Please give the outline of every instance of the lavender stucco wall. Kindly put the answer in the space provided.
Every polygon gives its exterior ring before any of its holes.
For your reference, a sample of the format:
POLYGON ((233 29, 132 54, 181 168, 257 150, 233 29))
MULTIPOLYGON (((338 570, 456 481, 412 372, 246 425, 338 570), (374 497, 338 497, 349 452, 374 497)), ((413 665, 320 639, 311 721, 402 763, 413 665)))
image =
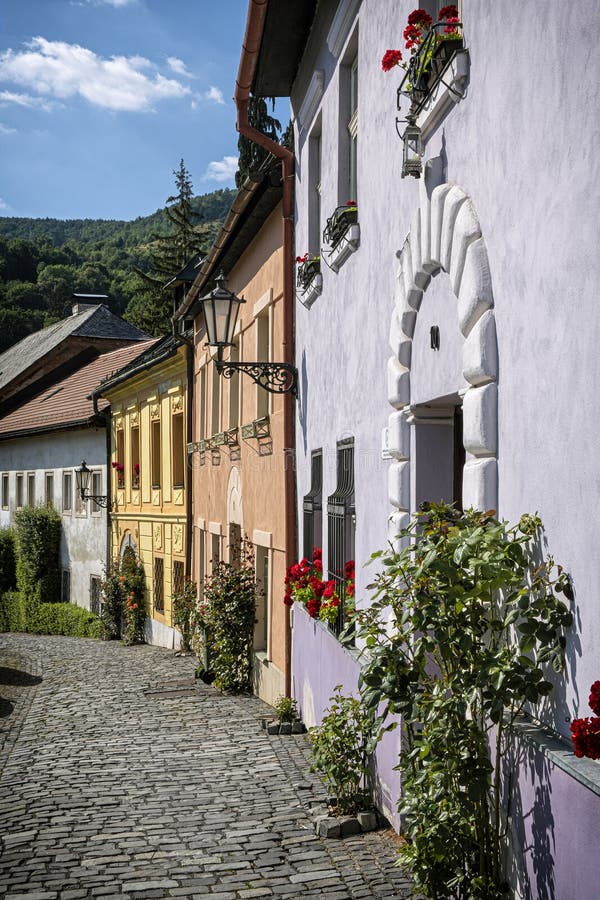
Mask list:
MULTIPOLYGON (((468 196, 480 224, 491 273, 499 360, 497 438, 499 516, 514 522, 524 512, 540 512, 549 550, 572 576, 575 593, 575 625, 567 641, 568 668, 539 717, 567 739, 570 718, 589 714, 586 701, 590 684, 597 679, 600 636, 597 593, 600 547, 595 531, 600 483, 599 448, 600 394, 597 223, 600 218, 600 130, 595 112, 598 107, 600 6, 587 0, 547 4, 541 18, 539 2, 527 0, 519 5, 517 33, 507 38, 506 6, 481 0, 464 0, 461 10, 471 66, 467 93, 427 141, 424 160, 439 160, 443 181, 458 185, 468 196), (572 79, 574 59, 580 76, 572 79)), ((323 291, 308 310, 296 303, 296 350, 301 382, 297 435, 299 509, 310 484, 310 451, 324 448, 323 503, 335 487, 335 440, 353 434, 356 447, 356 557, 358 602, 367 603, 372 570, 362 569, 371 552, 386 544, 389 507, 386 463, 379 456, 381 431, 388 421, 386 370, 390 319, 397 297, 398 256, 421 204, 422 181, 400 178, 402 146, 395 133, 396 91, 403 72, 382 73, 379 60, 388 47, 402 47, 402 26, 414 4, 395 0, 362 0, 347 36, 358 26, 359 101, 358 168, 359 247, 336 274, 323 265, 323 291)), ((320 118, 323 152, 321 199, 323 221, 344 198, 338 190, 339 64, 326 41, 336 9, 344 4, 324 0, 292 92, 298 162, 296 185, 296 251, 308 250, 308 134, 320 118), (323 92, 308 122, 297 119, 315 68, 323 71, 323 92)), ((535 789, 547 792, 546 815, 560 841, 553 848, 555 893, 543 892, 531 877, 531 897, 590 898, 599 896, 583 852, 590 834, 600 840, 600 798, 551 765, 535 789), (577 801, 581 842, 573 832, 573 801, 577 801), (579 894, 568 886, 576 868, 579 894)), ((424 294, 413 337, 410 404, 464 388, 458 360, 452 361, 450 351, 458 352, 457 303, 447 276, 441 272, 424 294), (439 325, 443 350, 436 357, 428 347, 430 323, 439 325)), ((294 638, 307 644, 294 654, 295 677, 311 684, 316 714, 323 697, 348 669, 322 637, 301 626, 294 638), (317 658, 327 654, 327 690, 320 689, 317 658)))
MULTIPOLYGON (((342 647, 325 625, 310 618, 304 607, 296 603, 293 610, 292 653, 292 693, 296 700, 304 723, 309 727, 320 724, 337 685, 341 685, 343 694, 358 696, 358 681, 360 665, 357 651, 349 651, 342 647)), ((378 805, 398 831, 400 824, 397 808, 400 791, 399 773, 393 770, 398 761, 399 747, 399 730, 386 734, 377 749, 374 762, 376 781, 376 797, 378 805)))

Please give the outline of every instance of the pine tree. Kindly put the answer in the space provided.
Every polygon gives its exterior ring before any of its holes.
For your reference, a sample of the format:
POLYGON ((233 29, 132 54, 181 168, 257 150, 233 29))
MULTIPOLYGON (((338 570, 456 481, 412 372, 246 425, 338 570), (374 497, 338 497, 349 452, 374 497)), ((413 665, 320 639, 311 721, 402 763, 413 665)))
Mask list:
MULTIPOLYGON (((235 178, 237 188, 241 187, 247 177, 256 172, 269 155, 268 151, 241 135, 238 141, 238 148, 239 152, 238 167, 235 178)), ((275 142, 279 142, 279 135, 281 131, 281 123, 268 113, 266 98, 252 96, 249 101, 248 110, 248 119, 250 125, 275 142)), ((268 98, 271 102, 272 112, 276 104, 274 98, 268 98)))
POLYGON ((206 232, 198 227, 199 216, 195 212, 192 205, 193 193, 191 178, 182 158, 178 169, 173 171, 177 192, 168 198, 165 212, 172 227, 169 234, 156 237, 150 251, 150 267, 147 273, 134 266, 138 281, 134 295, 127 307, 126 318, 135 325, 153 335, 160 336, 170 332, 173 307, 173 293, 165 290, 165 286, 186 264, 194 255, 207 250, 206 232))

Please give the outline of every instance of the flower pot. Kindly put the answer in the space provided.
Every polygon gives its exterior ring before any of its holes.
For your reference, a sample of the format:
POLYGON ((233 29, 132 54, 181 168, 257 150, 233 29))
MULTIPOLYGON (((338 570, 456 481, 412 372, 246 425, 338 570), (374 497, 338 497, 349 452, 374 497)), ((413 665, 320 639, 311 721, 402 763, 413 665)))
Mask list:
POLYGON ((432 87, 439 78, 450 60, 455 54, 464 48, 464 44, 462 36, 458 35, 455 37, 449 37, 441 38, 432 55, 430 65, 428 76, 429 87, 432 87))

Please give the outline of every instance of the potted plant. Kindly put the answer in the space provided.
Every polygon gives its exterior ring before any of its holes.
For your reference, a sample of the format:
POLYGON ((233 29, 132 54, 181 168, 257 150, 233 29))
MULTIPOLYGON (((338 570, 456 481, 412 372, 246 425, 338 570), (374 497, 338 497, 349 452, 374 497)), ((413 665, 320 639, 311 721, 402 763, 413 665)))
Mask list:
POLYGON ((297 273, 297 286, 305 292, 309 287, 314 279, 321 271, 321 263, 320 256, 311 256, 308 252, 301 256, 296 256, 296 263, 298 264, 297 273))
POLYGON ((573 719, 570 726, 575 756, 579 758, 584 757, 600 761, 600 679, 592 684, 588 703, 595 716, 573 719))
POLYGON ((330 246, 332 250, 338 245, 345 235, 351 225, 356 224, 358 220, 358 210, 356 200, 352 199, 337 207, 331 216, 327 220, 326 226, 323 232, 323 241, 330 246))
POLYGON ((113 469, 116 473, 117 479, 117 487, 121 489, 124 488, 124 465, 117 461, 113 461, 111 465, 113 469))

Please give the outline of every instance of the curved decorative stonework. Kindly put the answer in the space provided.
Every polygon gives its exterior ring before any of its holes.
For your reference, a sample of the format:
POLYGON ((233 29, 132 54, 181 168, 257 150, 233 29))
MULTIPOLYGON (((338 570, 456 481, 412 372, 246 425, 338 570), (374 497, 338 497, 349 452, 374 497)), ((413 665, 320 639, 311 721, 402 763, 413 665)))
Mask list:
POLYGON ((391 540, 407 524, 410 507, 410 377, 413 338, 417 315, 432 274, 441 269, 448 274, 457 302, 457 312, 460 329, 464 338, 462 361, 464 378, 470 385, 463 398, 463 436, 467 457, 463 475, 463 504, 480 509, 497 509, 497 490, 498 358, 491 277, 485 244, 474 205, 464 190, 458 186, 445 183, 434 188, 429 195, 423 184, 420 204, 399 257, 398 292, 390 326, 390 344, 393 354, 388 361, 388 400, 395 409, 388 421, 388 449, 393 459, 388 474, 388 495, 394 510, 389 519, 391 540))

